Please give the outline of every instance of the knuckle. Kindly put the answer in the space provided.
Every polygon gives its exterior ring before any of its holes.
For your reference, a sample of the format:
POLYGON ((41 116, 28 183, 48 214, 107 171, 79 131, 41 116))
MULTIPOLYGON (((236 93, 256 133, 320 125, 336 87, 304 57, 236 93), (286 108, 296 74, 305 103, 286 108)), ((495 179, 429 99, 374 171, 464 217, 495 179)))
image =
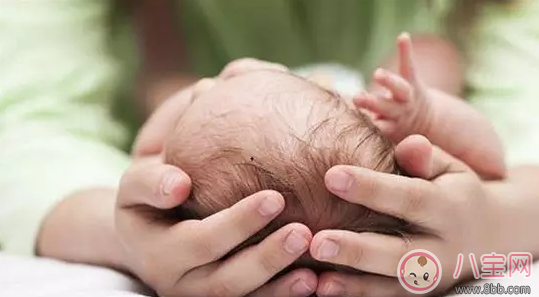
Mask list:
POLYGON ((350 193, 351 194, 358 197, 374 197, 377 193, 377 185, 375 180, 366 178, 361 178, 354 174, 351 174, 352 182, 350 193))
POLYGON ((420 185, 416 184, 408 188, 408 192, 407 199, 403 200, 402 203, 403 213, 413 215, 417 213, 426 207, 427 207, 427 195, 425 189, 420 185))
POLYGON ((201 242, 198 246, 195 253, 195 257, 199 256, 199 259, 203 260, 208 263, 211 262, 218 260, 219 258, 217 255, 216 249, 209 243, 207 242, 201 242))
POLYGON ((346 259, 348 263, 342 263, 348 265, 355 268, 359 270, 361 270, 365 260, 364 256, 364 249, 360 247, 355 247, 357 248, 349 249, 347 251, 349 255, 348 255, 347 259, 346 259))
POLYGON ((291 256, 283 252, 281 253, 268 253, 264 254, 259 257, 259 261, 260 265, 264 272, 268 274, 268 275, 272 275, 283 269, 285 267, 285 263, 291 256))
POLYGON ((209 237, 202 234, 194 232, 195 236, 191 241, 191 247, 192 259, 196 259, 200 262, 208 263, 216 261, 220 258, 216 245, 211 242, 208 238, 209 237))
POLYGON ((419 208, 420 210, 422 206, 423 208, 423 200, 419 197, 416 195, 412 195, 412 196, 408 198, 404 204, 404 212, 410 214, 416 213, 419 208))

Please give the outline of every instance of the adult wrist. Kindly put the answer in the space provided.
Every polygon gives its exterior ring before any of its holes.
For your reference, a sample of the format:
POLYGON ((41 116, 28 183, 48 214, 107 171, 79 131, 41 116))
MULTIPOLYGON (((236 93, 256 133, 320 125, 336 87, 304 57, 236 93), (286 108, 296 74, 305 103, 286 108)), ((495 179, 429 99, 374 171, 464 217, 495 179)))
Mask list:
POLYGON ((115 226, 114 221, 114 212, 116 193, 115 189, 103 188, 95 188, 82 191, 72 194, 57 205, 45 219, 38 235, 36 250, 38 255, 60 259, 65 261, 110 267, 119 270, 127 270, 127 267, 115 226))

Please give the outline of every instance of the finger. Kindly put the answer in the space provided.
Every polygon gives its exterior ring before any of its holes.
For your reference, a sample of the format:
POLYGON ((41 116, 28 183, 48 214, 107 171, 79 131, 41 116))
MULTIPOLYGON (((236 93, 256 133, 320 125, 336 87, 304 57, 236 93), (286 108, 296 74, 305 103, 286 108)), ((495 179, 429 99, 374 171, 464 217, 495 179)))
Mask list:
POLYGON ((134 157, 158 154, 163 150, 164 143, 167 138, 175 127, 178 120, 190 104, 192 99, 192 93, 189 88, 181 91, 167 100, 160 106, 156 110, 145 123, 140 130, 134 143, 132 153, 134 157))
POLYGON ((352 203, 359 204, 371 209, 396 217, 400 218, 412 223, 416 223, 423 221, 435 211, 437 206, 437 202, 430 198, 435 196, 436 187, 430 183, 424 180, 380 172, 375 171, 359 167, 343 165, 339 165, 331 168, 327 171, 325 178, 325 183, 328 190, 339 197, 352 203))
POLYGON ((358 108, 359 112, 360 112, 366 116, 371 122, 373 122, 379 119, 381 117, 378 114, 366 109, 356 106, 355 105, 353 102, 351 102, 354 107, 358 108))
POLYGON ((326 272, 320 276, 319 284, 316 293, 318 297, 350 296, 359 297, 391 297, 398 296, 400 297, 417 296, 407 291, 402 287, 397 278, 387 277, 367 274, 363 275, 351 275, 334 272, 326 272))
POLYGON ((397 277, 397 269, 400 259, 405 255, 408 250, 408 245, 404 239, 394 236, 385 235, 374 233, 359 233, 341 230, 324 230, 317 233, 313 238, 310 248, 310 252, 313 258, 320 261, 343 265, 367 272, 383 275, 397 277))
POLYGON ((375 85, 375 89, 374 90, 369 92, 370 93, 376 97, 380 98, 381 99, 390 100, 394 99, 392 97, 393 95, 391 91, 379 85, 375 85))
MULTIPOLYGON (((173 225, 170 221, 159 219, 154 213, 138 208, 128 207, 119 211, 116 217, 118 227, 123 236, 124 240, 130 247, 144 252, 148 262, 147 266, 162 259, 162 255, 178 255, 173 262, 163 263, 159 269, 167 271, 167 275, 176 275, 180 277, 187 271, 216 261, 258 231, 273 219, 284 208, 284 200, 281 195, 273 191, 261 191, 242 200, 230 208, 215 214, 202 221, 192 220, 186 220, 173 225)), ((198 270, 199 274, 206 270, 198 270)))
POLYGON ((410 101, 413 89, 409 82, 400 76, 380 68, 375 71, 373 76, 376 82, 380 85, 388 89, 393 94, 392 99, 399 103, 405 103, 410 101))
POLYGON ((201 94, 207 91, 215 86, 216 82, 216 80, 212 78, 204 78, 200 80, 192 87, 192 94, 193 100, 201 94))
POLYGON ((402 76, 413 84, 417 83, 417 76, 414 62, 413 57, 413 48, 410 35, 407 33, 402 33, 397 39, 397 43, 399 55, 400 66, 399 71, 402 76))
POLYGON ((136 161, 126 173, 122 176, 117 197, 117 203, 120 208, 125 208, 140 205, 145 205, 160 209, 169 209, 180 205, 189 195, 191 185, 191 181, 188 175, 178 168, 171 165, 164 164, 157 158, 153 158, 136 161))
POLYGON ((201 288, 207 289, 205 296, 244 296, 250 292, 261 286, 274 276, 299 258, 307 249, 312 236, 310 232, 306 226, 299 224, 290 224, 280 229, 265 239, 260 244, 248 248, 236 254, 217 267, 207 278, 190 278, 188 273, 178 284, 178 287, 182 287, 186 295, 190 296, 201 288))
POLYGON ((307 269, 298 269, 270 283, 265 285, 248 296, 251 297, 264 297, 271 296, 294 297, 308 297, 316 291, 318 280, 315 273, 307 269))
POLYGON ((432 166, 431 177, 435 178, 439 177, 447 173, 453 173, 474 172, 467 165, 460 160, 449 154, 438 147, 434 145, 433 149, 432 166))
POLYGON ((170 165, 165 165, 155 158, 150 160, 140 159, 122 176, 117 197, 115 219, 116 227, 124 242, 142 251, 147 251, 164 242, 162 238, 169 240, 167 230, 169 223, 159 220, 157 215, 161 209, 170 209, 182 203, 189 195, 191 184, 189 177, 179 169, 170 165))
POLYGON ((186 265, 190 267, 195 267, 218 260, 244 241, 259 231, 280 213, 284 208, 284 198, 278 192, 267 190, 262 191, 243 199, 231 207, 216 213, 202 220, 197 222, 189 227, 189 234, 185 230, 185 226, 180 223, 171 229, 171 233, 175 234, 170 245, 177 247, 182 247, 182 253, 189 257, 184 260, 186 265))
POLYGON ((395 121, 383 119, 384 118, 378 118, 373 121, 374 125, 386 136, 390 138, 394 141, 396 137, 398 137, 396 133, 398 130, 395 121))
POLYGON ((433 159, 432 155, 433 147, 427 138, 421 135, 411 135, 400 142, 395 148, 395 157, 399 165, 408 175, 429 180, 433 178, 433 159))
POLYGON ((286 66, 279 64, 260 60, 252 58, 243 58, 234 61, 228 64, 219 75, 219 78, 226 79, 252 71, 259 70, 270 70, 288 72, 289 70, 286 66))
POLYGON ((217 270, 211 277, 218 283, 233 283, 238 279, 250 281, 237 284, 235 295, 242 296, 261 286, 279 272, 291 264, 307 251, 310 242, 312 238, 312 234, 306 226, 297 223, 293 223, 284 227, 265 239, 259 244, 243 251, 234 256, 217 270))
POLYGON ((409 174, 412 176, 428 180, 432 180, 441 175, 449 173, 456 173, 468 171, 468 167, 462 162, 438 148, 433 146, 425 137, 418 135, 412 135, 401 141, 395 148, 395 157, 400 166, 409 174))
POLYGON ((362 93, 357 95, 353 98, 353 102, 356 107, 366 109, 370 111, 380 115, 385 118, 393 118, 397 116, 401 107, 401 106, 392 100, 388 100, 374 96, 374 95, 366 93, 362 93))

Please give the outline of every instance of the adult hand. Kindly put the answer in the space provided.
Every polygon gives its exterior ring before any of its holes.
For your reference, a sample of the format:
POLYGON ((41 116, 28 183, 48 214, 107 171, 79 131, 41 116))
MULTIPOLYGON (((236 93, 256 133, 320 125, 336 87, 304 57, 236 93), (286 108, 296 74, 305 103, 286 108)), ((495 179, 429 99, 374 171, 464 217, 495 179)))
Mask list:
MULTIPOLYGON (((405 139, 396 148, 396 158, 402 168, 410 174, 420 178, 412 178, 381 173, 362 168, 350 166, 335 166, 326 173, 326 185, 331 192, 344 199, 405 220, 427 230, 427 234, 410 237, 406 239, 374 233, 356 233, 339 230, 325 230, 315 234, 309 250, 315 259, 348 266, 370 273, 362 276, 355 276, 329 272, 320 276, 317 292, 318 296, 416 296, 404 290, 396 277, 399 260, 408 252, 417 249, 425 249, 437 256, 441 263, 443 272, 441 282, 432 294, 438 294, 445 291, 456 282, 453 275, 459 253, 466 255, 473 252, 477 257, 493 251, 502 252, 507 251, 496 250, 496 237, 505 235, 491 232, 491 230, 502 230, 499 222, 502 215, 502 208, 498 199, 486 191, 478 177, 462 163, 437 148, 433 148, 426 138, 415 135, 405 139)), ((464 265, 460 280, 471 275, 471 265, 464 265)))
POLYGON ((259 244, 249 248, 223 261, 218 260, 238 245, 261 229, 280 213, 284 207, 284 199, 279 193, 272 191, 262 191, 244 199, 232 207, 201 220, 192 220, 176 222, 162 215, 165 211, 182 203, 188 196, 190 189, 190 178, 175 167, 163 164, 156 159, 140 159, 124 174, 120 187, 115 212, 116 228, 123 250, 124 266, 155 290, 161 296, 247 296, 307 296, 314 292, 317 282, 316 276, 308 270, 296 270, 264 286, 274 276, 302 255, 308 248, 312 235, 306 226, 299 224, 290 224, 280 229, 259 244))

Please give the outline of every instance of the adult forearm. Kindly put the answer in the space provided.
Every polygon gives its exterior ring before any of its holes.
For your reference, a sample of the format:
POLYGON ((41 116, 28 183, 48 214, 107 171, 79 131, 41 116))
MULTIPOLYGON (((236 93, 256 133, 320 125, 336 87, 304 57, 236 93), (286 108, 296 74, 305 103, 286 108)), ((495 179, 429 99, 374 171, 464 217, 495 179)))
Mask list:
POLYGON ((533 254, 535 258, 539 257, 539 237, 535 232, 530 232, 539 226, 539 166, 520 166, 510 169, 506 180, 502 181, 485 182, 486 189, 489 190, 495 199, 499 199, 499 203, 502 208, 499 219, 500 223, 499 230, 491 230, 500 234, 501 252, 529 252, 533 254))
POLYGON ((112 189, 104 189, 92 189, 75 193, 58 204, 44 220, 37 242, 37 254, 41 256, 50 257, 72 262, 91 264, 109 267, 121 270, 126 270, 120 249, 120 244, 115 232, 114 217, 114 211, 116 192, 112 189))

